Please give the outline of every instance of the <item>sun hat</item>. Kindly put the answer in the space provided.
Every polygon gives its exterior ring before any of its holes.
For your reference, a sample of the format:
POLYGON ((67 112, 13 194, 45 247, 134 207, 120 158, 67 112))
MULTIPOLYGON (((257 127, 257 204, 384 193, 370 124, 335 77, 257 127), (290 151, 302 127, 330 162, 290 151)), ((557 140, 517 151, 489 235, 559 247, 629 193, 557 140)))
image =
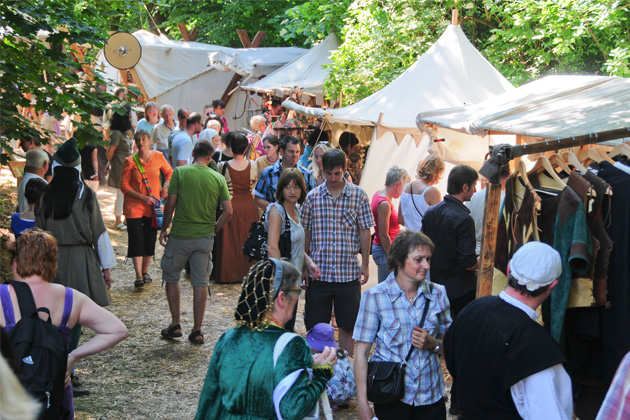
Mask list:
POLYGON ((330 347, 337 348, 337 343, 334 337, 334 328, 330 324, 322 323, 317 323, 312 329, 308 331, 306 338, 309 345, 313 350, 319 351, 323 351, 326 346, 330 347))
POLYGON ((534 291, 550 284, 560 276, 562 271, 562 264, 559 252, 547 244, 540 242, 532 241, 524 245, 516 251, 509 263, 508 268, 509 275, 516 279, 519 285, 525 286, 530 291, 534 291))

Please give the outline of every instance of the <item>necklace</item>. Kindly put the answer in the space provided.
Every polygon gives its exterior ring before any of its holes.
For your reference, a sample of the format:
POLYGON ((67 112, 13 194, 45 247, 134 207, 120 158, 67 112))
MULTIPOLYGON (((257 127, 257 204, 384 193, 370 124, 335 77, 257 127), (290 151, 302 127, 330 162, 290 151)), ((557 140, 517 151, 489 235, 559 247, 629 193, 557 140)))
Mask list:
POLYGON ((266 322, 269 324, 274 325, 283 329, 284 329, 284 325, 274 317, 271 315, 266 315, 265 323, 266 322))

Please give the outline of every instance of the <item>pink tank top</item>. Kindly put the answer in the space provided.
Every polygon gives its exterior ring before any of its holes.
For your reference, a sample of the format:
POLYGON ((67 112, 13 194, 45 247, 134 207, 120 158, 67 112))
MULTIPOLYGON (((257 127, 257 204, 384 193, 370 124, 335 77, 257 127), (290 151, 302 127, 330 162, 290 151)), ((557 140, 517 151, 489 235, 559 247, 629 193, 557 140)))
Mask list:
POLYGON ((374 195, 371 204, 371 208, 375 222, 375 232, 374 241, 373 241, 375 245, 381 245, 381 241, 379 237, 379 231, 378 218, 377 207, 381 202, 385 201, 390 204, 391 210, 389 225, 388 235, 392 241, 393 241, 397 234, 399 233, 400 227, 398 220, 398 215, 397 211, 392 204, 390 200, 386 197, 380 196, 378 190, 374 195))

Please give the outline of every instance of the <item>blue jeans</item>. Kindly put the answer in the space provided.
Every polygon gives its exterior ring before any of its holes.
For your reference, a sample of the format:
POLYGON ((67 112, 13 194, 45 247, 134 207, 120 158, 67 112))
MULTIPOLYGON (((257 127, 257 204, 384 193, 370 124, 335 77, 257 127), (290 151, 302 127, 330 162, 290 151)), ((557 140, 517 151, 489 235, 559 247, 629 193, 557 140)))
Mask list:
POLYGON ((387 255, 384 250, 382 246, 374 244, 372 244, 372 257, 378 268, 378 283, 382 282, 386 279, 390 272, 387 265, 387 255))

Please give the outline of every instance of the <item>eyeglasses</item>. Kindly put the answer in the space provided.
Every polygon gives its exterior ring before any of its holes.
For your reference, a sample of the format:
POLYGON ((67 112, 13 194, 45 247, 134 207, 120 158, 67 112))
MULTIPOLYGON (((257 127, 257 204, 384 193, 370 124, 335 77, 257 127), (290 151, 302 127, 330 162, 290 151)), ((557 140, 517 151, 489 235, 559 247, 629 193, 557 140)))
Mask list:
POLYGON ((300 288, 296 289, 292 289, 284 290, 285 293, 290 292, 295 292, 300 296, 302 292, 302 289, 298 289, 300 288))

